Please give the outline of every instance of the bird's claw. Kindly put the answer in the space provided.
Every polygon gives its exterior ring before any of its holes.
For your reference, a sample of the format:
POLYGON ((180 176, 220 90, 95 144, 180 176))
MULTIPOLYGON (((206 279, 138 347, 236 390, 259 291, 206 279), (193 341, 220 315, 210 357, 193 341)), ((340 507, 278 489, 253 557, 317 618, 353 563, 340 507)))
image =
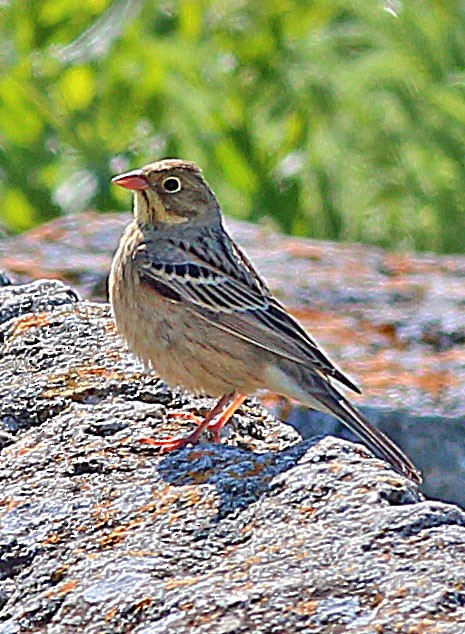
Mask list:
POLYGON ((183 438, 170 437, 158 440, 150 438, 143 438, 139 440, 140 443, 149 445, 160 448, 161 453, 165 453, 183 448, 190 444, 193 445, 197 444, 202 433, 207 430, 211 433, 214 442, 220 443, 220 430, 243 401, 246 397, 232 393, 224 396, 210 412, 202 419, 195 415, 188 412, 173 412, 168 415, 169 418, 179 418, 185 420, 192 420, 198 427, 187 436, 183 438))
MULTIPOLYGON (((204 421, 204 419, 196 415, 189 412, 172 412, 167 415, 168 418, 173 419, 177 419, 190 421, 199 427, 204 421)), ((214 442, 220 442, 220 430, 223 426, 223 420, 217 421, 213 420, 207 427, 207 431, 211 433, 214 442)))
POLYGON ((182 449, 192 441, 188 438, 174 438, 172 435, 167 438, 163 438, 157 441, 155 438, 139 438, 139 442, 143 445, 149 445, 153 447, 157 447, 160 449, 160 453, 166 453, 169 451, 174 451, 177 449, 182 449))
POLYGON ((192 434, 184 438, 169 437, 165 438, 159 440, 150 438, 143 438, 139 439, 140 443, 160 448, 162 454, 163 453, 181 449, 190 444, 196 444, 198 441, 198 437, 192 434))

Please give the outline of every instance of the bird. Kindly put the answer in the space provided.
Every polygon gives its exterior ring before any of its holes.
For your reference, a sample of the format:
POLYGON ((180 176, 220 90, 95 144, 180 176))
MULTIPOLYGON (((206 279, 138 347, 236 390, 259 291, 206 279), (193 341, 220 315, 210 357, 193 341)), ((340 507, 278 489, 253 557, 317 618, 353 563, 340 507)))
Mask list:
POLYGON ((329 357, 313 338, 273 295, 249 258, 228 232, 219 202, 196 163, 171 157, 113 177, 112 183, 133 191, 133 219, 124 232, 112 263, 109 279, 109 296, 117 329, 130 349, 167 384, 218 399, 216 405, 203 417, 187 414, 197 425, 193 432, 181 438, 144 439, 165 453, 197 443, 207 429, 217 443, 220 438, 220 431, 247 397, 262 389, 266 389, 337 418, 400 473, 421 484, 421 473, 397 445, 373 425, 352 405, 342 390, 348 389, 360 394, 360 389, 329 357))

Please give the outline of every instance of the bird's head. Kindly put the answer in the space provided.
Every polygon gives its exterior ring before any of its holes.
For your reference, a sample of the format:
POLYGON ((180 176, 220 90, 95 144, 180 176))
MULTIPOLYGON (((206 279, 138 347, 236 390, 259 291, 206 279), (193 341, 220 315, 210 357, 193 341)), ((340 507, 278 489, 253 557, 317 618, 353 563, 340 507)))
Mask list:
POLYGON ((178 159, 165 159, 145 166, 139 169, 116 176, 112 179, 113 183, 134 191, 134 213, 137 221, 144 224, 159 225, 177 225, 221 221, 221 212, 215 196, 202 176, 199 167, 194 163, 178 159))

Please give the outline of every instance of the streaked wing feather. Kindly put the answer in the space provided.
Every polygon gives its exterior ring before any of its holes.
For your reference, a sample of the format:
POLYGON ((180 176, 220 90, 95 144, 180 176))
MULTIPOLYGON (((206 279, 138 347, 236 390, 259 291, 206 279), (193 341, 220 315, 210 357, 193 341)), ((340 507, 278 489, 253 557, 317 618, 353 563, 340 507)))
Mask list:
POLYGON ((196 244, 195 256, 182 250, 182 246, 178 243, 173 245, 170 254, 171 262, 163 262, 152 255, 148 257, 148 250, 141 251, 136 257, 141 278, 157 292, 174 301, 183 301, 187 310, 192 311, 218 328, 264 349, 302 365, 312 365, 324 375, 332 377, 353 390, 359 392, 358 387, 334 365, 324 352, 299 324, 268 292, 261 279, 253 276, 254 267, 241 252, 241 259, 247 263, 247 270, 233 257, 227 260, 224 267, 216 260, 214 265, 208 260, 208 253, 203 253, 196 244))
MULTIPOLYGON (((242 313, 217 313, 213 316, 197 309, 196 313, 219 328, 278 355, 305 366, 312 365, 324 375, 332 377, 359 394, 361 390, 329 360, 321 349, 315 345, 310 351, 307 344, 305 349, 299 344, 269 322, 268 317, 268 311, 253 310, 242 313)), ((289 318, 290 328, 294 326, 293 320, 285 312, 286 318, 289 318)))

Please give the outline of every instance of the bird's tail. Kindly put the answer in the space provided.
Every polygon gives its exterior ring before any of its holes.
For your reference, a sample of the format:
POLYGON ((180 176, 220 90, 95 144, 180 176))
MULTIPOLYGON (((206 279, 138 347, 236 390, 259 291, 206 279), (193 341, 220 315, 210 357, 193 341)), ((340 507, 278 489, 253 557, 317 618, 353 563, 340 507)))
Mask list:
POLYGON ((324 400, 325 409, 331 413, 339 419, 369 447, 390 463, 396 471, 406 476, 419 485, 422 481, 421 473, 413 463, 393 441, 389 439, 386 435, 376 428, 353 407, 348 400, 333 387, 328 386, 331 397, 324 400))
POLYGON ((421 473, 397 445, 378 429, 366 420, 336 388, 328 377, 309 368, 280 358, 278 362, 268 368, 266 387, 279 393, 297 400, 311 408, 329 413, 336 417, 360 438, 364 443, 392 465, 395 470, 417 483, 422 483, 421 473))

